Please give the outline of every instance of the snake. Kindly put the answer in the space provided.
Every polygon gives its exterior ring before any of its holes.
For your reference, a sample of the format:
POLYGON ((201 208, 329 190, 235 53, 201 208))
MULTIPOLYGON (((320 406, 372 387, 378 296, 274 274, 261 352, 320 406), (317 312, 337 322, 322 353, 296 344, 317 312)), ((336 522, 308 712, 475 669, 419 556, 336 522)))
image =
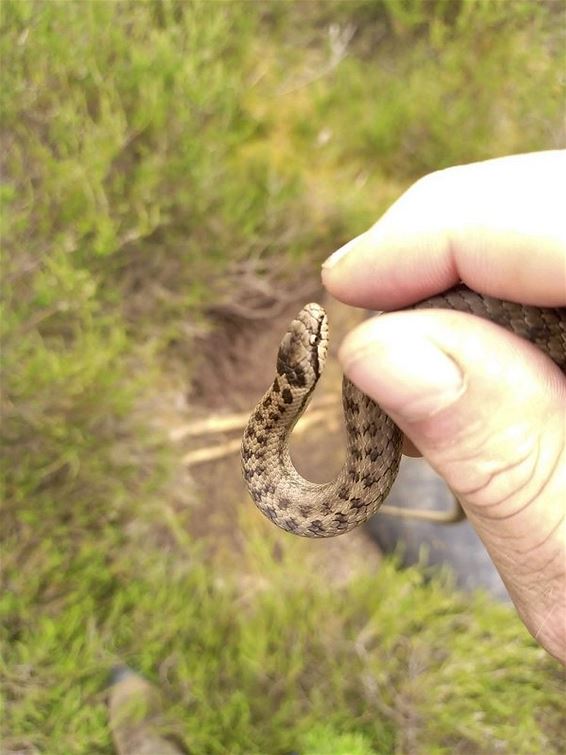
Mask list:
MULTIPOLYGON (((347 442, 346 458, 343 467, 332 481, 315 484, 302 477, 294 467, 289 450, 289 438, 294 426, 307 407, 326 361, 328 346, 328 319, 324 308, 315 302, 304 306, 289 326, 280 343, 277 355, 275 377, 270 387, 254 408, 244 431, 241 447, 242 474, 249 494, 260 511, 278 527, 296 535, 313 538, 325 538, 343 534, 364 523, 379 510, 386 498, 397 475, 402 452, 402 432, 376 402, 363 393, 344 375, 342 385, 342 400, 347 442)), ((566 374, 566 309, 529 306, 480 294, 459 283, 451 289, 413 305, 408 309, 438 308, 462 311, 489 320, 526 339, 540 348, 566 374)))

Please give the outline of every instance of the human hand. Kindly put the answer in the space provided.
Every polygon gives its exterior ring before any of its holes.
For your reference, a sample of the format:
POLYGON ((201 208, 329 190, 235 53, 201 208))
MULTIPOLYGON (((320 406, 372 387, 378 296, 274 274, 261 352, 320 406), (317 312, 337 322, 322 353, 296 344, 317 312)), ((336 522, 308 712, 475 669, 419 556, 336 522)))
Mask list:
MULTIPOLYGON (((409 311, 387 314, 364 322, 345 339, 339 355, 349 379, 384 408, 455 493, 491 555, 527 628, 545 649, 566 664, 566 379, 558 367, 537 348, 494 324, 463 313, 443 310, 409 311)), ((563 203, 566 192, 566 150, 507 157, 441 171, 417 181, 372 228, 332 255, 323 266, 323 283, 331 294, 347 304, 386 311, 407 306, 461 282, 476 291, 499 298, 539 306, 566 307, 566 227, 563 203)))

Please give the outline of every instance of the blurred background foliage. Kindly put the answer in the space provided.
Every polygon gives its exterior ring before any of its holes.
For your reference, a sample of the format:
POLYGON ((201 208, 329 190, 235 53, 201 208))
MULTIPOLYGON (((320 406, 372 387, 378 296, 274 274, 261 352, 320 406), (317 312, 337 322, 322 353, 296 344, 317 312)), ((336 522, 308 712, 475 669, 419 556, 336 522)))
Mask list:
POLYGON ((416 178, 441 167, 510 153, 561 146, 564 138, 564 3, 523 0, 334 0, 238 2, 150 0, 146 2, 3 0, 1 12, 3 410, 3 597, 5 745, 11 753, 110 753, 102 685, 114 658, 127 657, 150 676, 167 657, 173 720, 190 753, 266 753, 481 752, 559 752, 559 676, 555 665, 533 644, 511 613, 478 597, 466 602, 438 583, 387 565, 374 580, 337 595, 316 578, 294 580, 293 542, 279 562, 251 537, 250 568, 271 575, 272 586, 247 605, 226 575, 220 577, 187 533, 175 532, 185 559, 164 550, 155 534, 176 478, 176 459, 145 409, 173 376, 189 380, 195 336, 203 332, 215 305, 245 299, 242 269, 284 287, 296 274, 312 275, 325 255, 368 225, 416 178), (360 654, 358 634, 364 628, 369 639, 360 654))

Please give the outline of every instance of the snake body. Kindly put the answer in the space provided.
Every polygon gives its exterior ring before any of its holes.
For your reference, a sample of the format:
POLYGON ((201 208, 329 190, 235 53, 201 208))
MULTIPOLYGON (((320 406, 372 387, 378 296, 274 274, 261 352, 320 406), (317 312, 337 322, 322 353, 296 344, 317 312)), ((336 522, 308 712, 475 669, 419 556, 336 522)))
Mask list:
MULTIPOLYGON (((243 476, 251 496, 260 510, 280 528, 301 536, 319 538, 343 534, 369 519, 383 504, 396 477, 401 456, 402 433, 381 408, 344 377, 342 389, 343 408, 347 437, 346 463, 333 481, 321 484, 309 482, 296 471, 291 460, 288 443, 292 429, 306 408, 325 363, 328 343, 328 325, 326 313, 320 305, 312 303, 305 306, 290 324, 279 346, 275 379, 252 413, 243 436, 241 451, 243 476)), ((566 373, 566 310, 528 306, 480 295, 460 284, 444 293, 421 302, 411 308, 442 308, 462 311, 488 319, 529 340, 545 352, 566 373)))

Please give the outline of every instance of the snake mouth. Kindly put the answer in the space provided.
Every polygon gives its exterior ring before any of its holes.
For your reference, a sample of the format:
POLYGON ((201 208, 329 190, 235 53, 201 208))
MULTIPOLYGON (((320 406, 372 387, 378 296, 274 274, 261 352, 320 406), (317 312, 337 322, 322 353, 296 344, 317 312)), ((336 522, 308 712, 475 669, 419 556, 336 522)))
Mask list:
POLYGON ((328 341, 328 329, 326 313, 320 305, 312 303, 306 305, 292 322, 282 340, 278 351, 277 364, 277 370, 279 374, 285 375, 290 385, 299 388, 313 387, 325 366, 328 341))
POLYGON ((316 303, 308 303, 299 314, 298 319, 303 322, 308 334, 308 351, 314 376, 316 381, 320 377, 326 361, 328 342, 328 320, 327 315, 323 307, 316 303))
POLYGON ((326 324, 326 315, 323 310, 317 322, 317 331, 313 334, 312 345, 312 363, 313 369, 316 379, 320 377, 326 356, 326 343, 323 343, 323 329, 326 324))

